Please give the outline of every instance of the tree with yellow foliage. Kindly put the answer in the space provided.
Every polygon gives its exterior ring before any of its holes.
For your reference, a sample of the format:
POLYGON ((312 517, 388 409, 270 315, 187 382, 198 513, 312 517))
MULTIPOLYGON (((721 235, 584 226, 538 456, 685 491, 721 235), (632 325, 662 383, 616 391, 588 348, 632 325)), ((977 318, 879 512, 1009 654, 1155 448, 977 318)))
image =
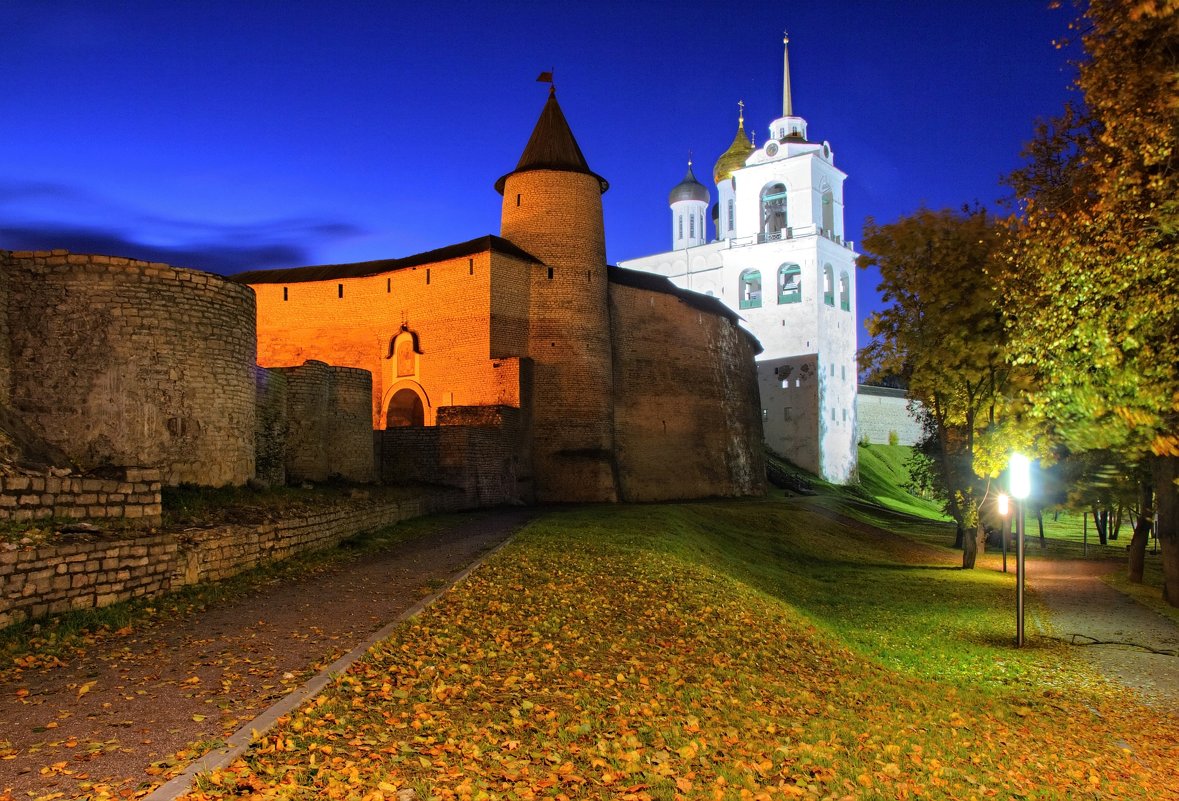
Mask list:
POLYGON ((1109 450, 1127 463, 1149 466, 1153 480, 1164 566, 1164 598, 1179 607, 1179 340, 1179 68, 1179 0, 1091 0, 1076 25, 1086 52, 1076 80, 1084 102, 1041 128, 1025 153, 1026 165, 1008 179, 1019 201, 1021 218, 1000 283, 1013 361, 1032 370, 1035 385, 1028 398, 1033 416, 1072 452, 1109 450))

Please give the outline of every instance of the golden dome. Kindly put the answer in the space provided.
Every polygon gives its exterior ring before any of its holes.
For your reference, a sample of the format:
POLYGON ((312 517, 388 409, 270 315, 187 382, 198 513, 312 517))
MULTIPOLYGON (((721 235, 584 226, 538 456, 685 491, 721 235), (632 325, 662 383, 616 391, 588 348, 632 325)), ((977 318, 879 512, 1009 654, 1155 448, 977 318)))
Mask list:
POLYGON ((739 120, 738 130, 731 145, 718 159, 714 167, 714 182, 718 184, 731 177, 732 173, 745 165, 745 161, 755 149, 744 130, 742 116, 739 120))

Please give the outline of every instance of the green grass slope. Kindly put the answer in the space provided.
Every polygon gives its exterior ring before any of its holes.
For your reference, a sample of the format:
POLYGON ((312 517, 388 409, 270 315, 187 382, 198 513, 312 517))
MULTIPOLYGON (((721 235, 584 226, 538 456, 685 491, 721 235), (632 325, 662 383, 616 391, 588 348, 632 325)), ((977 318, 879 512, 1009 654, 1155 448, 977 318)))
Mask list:
POLYGON ((246 758, 200 782, 195 799, 242 797, 392 799, 400 788, 414 787, 421 799, 553 799, 1020 798, 1165 798, 1179 783, 1172 751, 1179 729, 1174 715, 1143 715, 1069 661, 1060 647, 1010 648, 1010 576, 952 569, 953 553, 896 536, 885 529, 904 516, 833 495, 784 499, 561 509, 544 515, 453 591, 378 647, 313 702, 259 740, 246 758))
POLYGON ((906 461, 912 452, 911 446, 893 445, 860 445, 858 451, 860 484, 864 490, 884 506, 907 514, 939 520, 946 519, 937 502, 915 496, 904 487, 911 480, 906 461))

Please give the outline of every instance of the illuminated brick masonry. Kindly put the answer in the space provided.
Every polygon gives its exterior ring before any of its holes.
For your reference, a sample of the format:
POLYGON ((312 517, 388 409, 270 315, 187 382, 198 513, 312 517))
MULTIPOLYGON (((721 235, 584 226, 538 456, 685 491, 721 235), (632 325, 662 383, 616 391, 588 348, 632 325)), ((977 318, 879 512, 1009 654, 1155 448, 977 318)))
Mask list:
POLYGON ((312 360, 367 370, 372 374, 372 424, 381 431, 382 477, 437 478, 471 460, 483 486, 507 486, 496 495, 537 502, 642 500, 758 494, 765 488, 755 359, 759 343, 738 326, 738 316, 715 299, 677 288, 667 279, 606 266, 601 197, 608 183, 590 170, 552 92, 516 169, 496 182, 502 199, 501 236, 489 236, 406 258, 253 272, 233 276, 256 293, 258 360, 264 367, 286 367, 312 360))

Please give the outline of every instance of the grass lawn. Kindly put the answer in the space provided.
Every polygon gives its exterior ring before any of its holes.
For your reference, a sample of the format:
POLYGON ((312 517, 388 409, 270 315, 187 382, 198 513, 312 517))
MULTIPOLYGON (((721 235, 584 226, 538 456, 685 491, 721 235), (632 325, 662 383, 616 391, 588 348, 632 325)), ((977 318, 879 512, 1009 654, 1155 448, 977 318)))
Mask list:
POLYGON ((1010 647, 1012 577, 985 570, 956 571, 956 553, 888 534, 874 525, 914 526, 935 537, 938 525, 839 497, 778 498, 766 500, 560 509, 535 521, 479 570, 338 679, 332 688, 259 740, 245 759, 200 781, 194 798, 393 798, 398 788, 414 787, 422 799, 620 798, 625 799, 941 798, 1174 798, 1179 784, 1179 718, 1145 713, 1072 662, 1064 648, 1036 640, 1020 652, 1010 647))

